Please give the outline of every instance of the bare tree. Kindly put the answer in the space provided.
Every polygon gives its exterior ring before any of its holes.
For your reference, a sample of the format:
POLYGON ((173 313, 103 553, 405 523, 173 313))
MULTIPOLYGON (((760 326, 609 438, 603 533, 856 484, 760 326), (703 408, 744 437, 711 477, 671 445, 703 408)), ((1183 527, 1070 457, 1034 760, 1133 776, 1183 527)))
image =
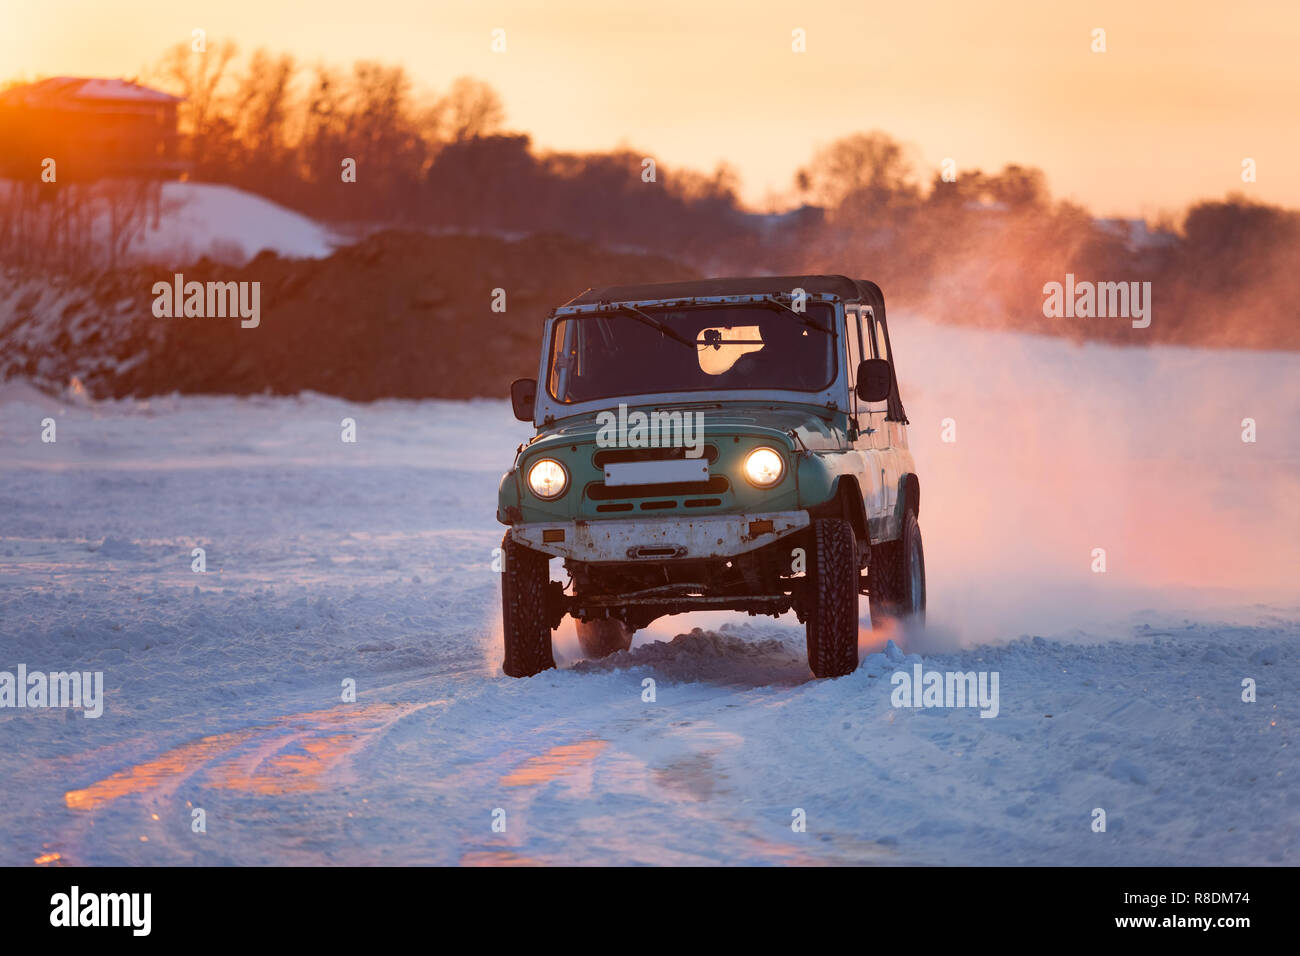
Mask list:
POLYGON ((274 157, 287 145, 289 136, 287 128, 293 103, 291 87, 298 68, 290 55, 273 56, 260 48, 252 56, 245 71, 241 75, 232 101, 236 120, 236 134, 248 150, 266 160, 274 157))
POLYGON ((799 191, 826 208, 852 214, 878 210, 899 202, 915 200, 920 193, 914 181, 913 164, 904 147, 885 133, 874 131, 847 136, 818 151, 809 165, 796 174, 796 185, 799 191))
POLYGON ((458 142, 493 134, 500 130, 504 122, 504 109, 499 97, 493 89, 484 82, 468 77, 460 77, 454 81, 449 91, 440 104, 451 140, 458 142))
POLYGON ((211 125, 221 105, 221 89, 227 77, 230 66, 237 54, 237 47, 232 41, 226 40, 213 43, 206 52, 196 52, 183 42, 169 49, 160 61, 145 74, 148 79, 185 99, 179 110, 181 132, 190 139, 196 154, 201 154, 211 130, 211 125))

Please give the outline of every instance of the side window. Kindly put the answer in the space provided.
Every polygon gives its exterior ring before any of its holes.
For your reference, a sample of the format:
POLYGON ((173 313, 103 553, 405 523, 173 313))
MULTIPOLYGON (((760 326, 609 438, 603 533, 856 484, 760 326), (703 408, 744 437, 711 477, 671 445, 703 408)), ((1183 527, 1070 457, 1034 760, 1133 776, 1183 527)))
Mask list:
POLYGON ((845 313, 848 375, 847 381, 850 393, 850 405, 856 415, 860 406, 855 387, 858 366, 864 354, 860 315, 857 309, 846 309, 845 313))
POLYGON ((873 353, 873 357, 877 358, 888 359, 888 353, 883 326, 875 320, 873 315, 870 325, 871 330, 873 353))
POLYGON ((862 353, 862 339, 859 321, 859 316, 856 310, 846 310, 845 315, 849 381, 851 386, 855 380, 857 367, 862 353))
MULTIPOLYGON (((875 357, 888 359, 888 346, 884 324, 875 320, 874 315, 871 322, 871 332, 872 346, 875 357)), ((907 424, 907 417, 897 390, 897 381, 895 377, 894 392, 888 403, 887 421, 896 422, 907 424)))

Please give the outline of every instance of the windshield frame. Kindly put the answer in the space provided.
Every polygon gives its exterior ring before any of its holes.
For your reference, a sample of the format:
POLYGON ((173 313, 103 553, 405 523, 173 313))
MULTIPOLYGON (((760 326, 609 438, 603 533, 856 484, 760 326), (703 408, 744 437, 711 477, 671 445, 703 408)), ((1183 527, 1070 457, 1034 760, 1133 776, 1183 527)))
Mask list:
MULTIPOLYGON (((833 350, 832 377, 825 387, 812 391, 760 387, 703 389, 640 393, 631 392, 579 402, 565 403, 550 392, 550 368, 555 336, 562 320, 585 315, 616 315, 615 306, 630 306, 641 310, 698 308, 705 309, 732 306, 760 306, 779 311, 768 295, 740 295, 592 303, 556 308, 547 319, 539 364, 535 423, 539 428, 550 422, 596 413, 621 403, 631 406, 662 406, 730 402, 759 403, 778 402, 809 405, 845 412, 849 409, 844 338, 845 307, 837 296, 819 293, 806 295, 807 301, 829 305, 831 312, 830 328, 824 330, 833 350)), ((799 322, 798 315, 786 315, 780 321, 799 322)), ((635 321, 625 317, 617 321, 635 321)))

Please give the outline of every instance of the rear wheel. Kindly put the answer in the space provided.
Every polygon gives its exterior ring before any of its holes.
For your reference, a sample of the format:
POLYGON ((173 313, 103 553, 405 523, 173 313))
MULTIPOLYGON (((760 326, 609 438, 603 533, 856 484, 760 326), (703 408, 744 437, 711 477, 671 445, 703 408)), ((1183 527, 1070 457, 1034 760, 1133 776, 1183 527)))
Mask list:
POLYGON ((503 541, 502 597, 504 652, 503 671, 510 677, 528 677, 555 666, 552 650, 547 601, 549 586, 549 557, 518 544, 507 533, 503 541))
POLYGON ((812 527, 812 545, 808 570, 809 586, 806 632, 808 659, 813 674, 820 678, 837 677, 852 673, 858 667, 858 592, 859 574, 855 534, 851 522, 838 518, 823 518, 814 520, 812 527))
POLYGON ((870 560, 869 577, 870 610, 873 627, 881 627, 889 620, 923 623, 926 609, 926 581, 922 539, 916 514, 910 507, 904 515, 902 536, 898 540, 873 546, 870 560))
POLYGON ((575 620, 579 644, 586 658, 602 658, 619 651, 629 650, 634 631, 629 625, 617 618, 598 618, 587 621, 575 620))

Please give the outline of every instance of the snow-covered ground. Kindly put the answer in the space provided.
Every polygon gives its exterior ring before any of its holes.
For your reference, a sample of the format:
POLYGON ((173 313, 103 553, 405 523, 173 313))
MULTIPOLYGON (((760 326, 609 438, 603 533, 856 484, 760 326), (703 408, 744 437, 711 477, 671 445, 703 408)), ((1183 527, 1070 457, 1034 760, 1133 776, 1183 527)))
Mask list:
POLYGON ((894 335, 921 481, 932 625, 922 636, 862 632, 864 663, 852 677, 812 681, 796 621, 717 614, 665 619, 639 636, 630 654, 581 663, 569 627, 557 638, 561 669, 521 682, 500 676, 496 481, 526 432, 501 401, 349 404, 325 397, 228 399, 191 397, 105 403, 48 399, 15 382, 0 389, 0 669, 103 671, 106 703, 98 720, 58 710, 0 709, 0 864, 523 863, 781 863, 1300 864, 1300 764, 1294 750, 1300 656, 1300 367, 1296 356, 1102 348, 934 327, 896 317, 894 335), (998 672, 1000 710, 894 708, 890 675, 920 662, 926 670, 998 672), (340 442, 342 418, 356 419, 358 443, 340 442), (57 420, 57 442, 40 442, 43 418, 57 420), (1258 442, 1240 441, 1244 417, 1256 419, 1258 442), (192 548, 206 548, 206 573, 192 572, 192 548), (1107 573, 1092 573, 1096 547, 1107 549, 1107 573), (1094 807, 1107 811, 1107 832, 1092 832, 1094 807), (1257 702, 1242 702, 1242 679, 1257 682, 1257 702), (940 441, 943 419, 955 420, 957 442, 940 441), (205 810, 206 833, 192 832, 193 809, 205 810), (344 680, 356 681, 356 703, 340 700, 344 680), (796 809, 806 812, 806 833, 791 830, 796 809))

